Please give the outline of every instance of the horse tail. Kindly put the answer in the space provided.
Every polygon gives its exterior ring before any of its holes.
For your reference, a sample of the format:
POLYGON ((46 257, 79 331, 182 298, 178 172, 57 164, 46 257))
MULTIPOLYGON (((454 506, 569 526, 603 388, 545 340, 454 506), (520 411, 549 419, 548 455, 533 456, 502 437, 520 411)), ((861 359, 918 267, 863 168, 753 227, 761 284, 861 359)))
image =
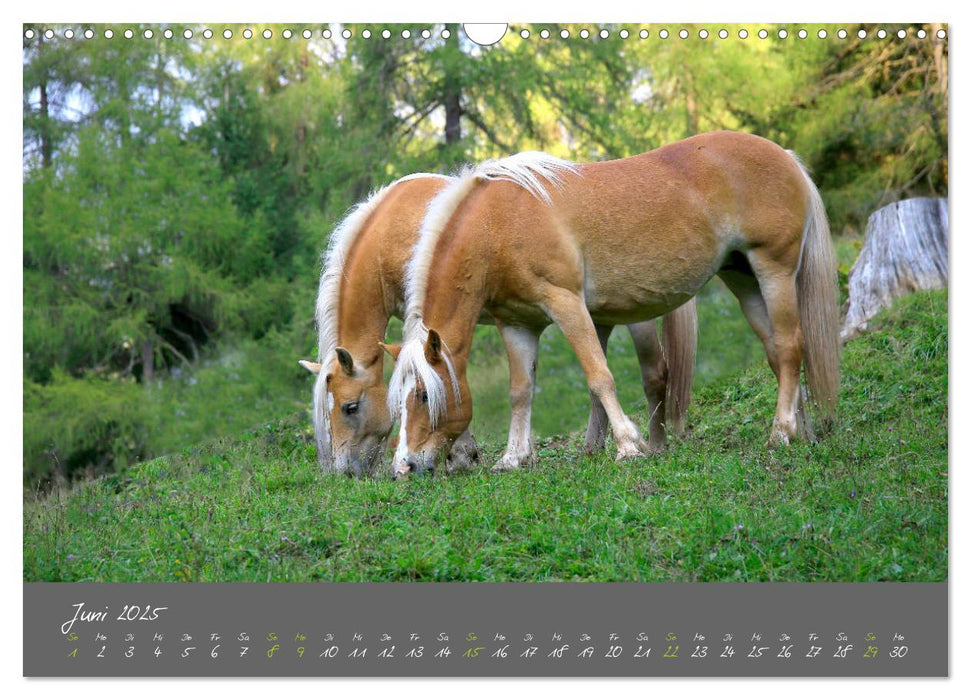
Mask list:
POLYGON ((692 299, 665 315, 662 320, 662 346, 667 368, 667 378, 665 390, 665 419, 667 427, 676 435, 683 435, 685 428, 685 420, 691 393, 691 386, 695 367, 698 323, 696 299, 692 299))
POLYGON ((837 271, 836 258, 823 201, 806 168, 796 155, 790 151, 802 173, 808 190, 809 202, 797 275, 797 292, 799 317, 803 338, 803 357, 810 398, 821 418, 824 428, 831 426, 836 416, 839 385, 839 356, 840 352, 837 271))

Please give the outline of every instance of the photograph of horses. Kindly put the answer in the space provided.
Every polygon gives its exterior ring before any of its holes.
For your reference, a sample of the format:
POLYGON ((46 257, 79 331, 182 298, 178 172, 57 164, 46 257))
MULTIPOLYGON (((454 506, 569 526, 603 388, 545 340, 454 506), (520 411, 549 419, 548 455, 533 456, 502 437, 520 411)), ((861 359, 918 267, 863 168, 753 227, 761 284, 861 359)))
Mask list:
POLYGON ((935 24, 512 24, 499 39, 482 41, 460 24, 23 25, 24 573, 25 582, 814 582, 947 581, 948 563, 948 26, 935 24))

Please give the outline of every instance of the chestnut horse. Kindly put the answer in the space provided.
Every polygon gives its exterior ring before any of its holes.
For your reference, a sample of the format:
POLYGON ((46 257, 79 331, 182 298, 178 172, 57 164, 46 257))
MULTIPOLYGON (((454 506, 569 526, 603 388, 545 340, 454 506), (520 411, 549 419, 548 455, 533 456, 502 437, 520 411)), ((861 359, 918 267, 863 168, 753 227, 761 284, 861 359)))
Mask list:
MULTIPOLYGON (((397 180, 354 208, 334 230, 325 254, 317 302, 319 363, 300 360, 300 364, 318 376, 314 388, 314 423, 319 462, 324 470, 356 475, 371 473, 392 428, 383 378, 383 348, 395 355, 399 346, 385 346, 382 342, 391 315, 402 316, 404 293, 404 270, 429 202, 454 179, 433 174, 417 174, 397 180)), ((667 373, 653 323, 629 326, 640 363, 645 389, 657 415, 652 436, 660 442, 664 439, 662 403, 666 404, 668 420, 677 431, 684 421, 693 370, 697 323, 693 303, 665 320, 663 342, 672 367, 667 373)), ((478 454, 475 442, 466 430, 451 447, 447 462, 450 470, 468 467, 478 454)), ((605 413, 599 403, 591 409, 587 438, 588 450, 603 444, 606 431, 605 413)), ((597 328, 605 344, 611 327, 597 328)))
POLYGON ((473 327, 483 308, 494 317, 509 347, 514 413, 529 414, 538 335, 551 321, 561 328, 584 369, 590 394, 602 403, 611 425, 619 459, 641 455, 649 448, 620 406, 595 325, 629 323, 663 315, 693 297, 712 276, 719 275, 739 300, 743 314, 763 344, 780 389, 768 446, 783 444, 807 431, 799 376, 804 362, 811 399, 826 422, 835 417, 839 377, 836 266, 825 210, 815 185, 796 155, 765 139, 740 133, 719 132, 699 135, 631 158, 579 165, 541 154, 525 154, 487 163, 449 185, 430 205, 406 278, 405 340, 389 387, 389 408, 403 423, 392 473, 398 475, 427 468, 469 424, 473 407, 465 375, 473 327))

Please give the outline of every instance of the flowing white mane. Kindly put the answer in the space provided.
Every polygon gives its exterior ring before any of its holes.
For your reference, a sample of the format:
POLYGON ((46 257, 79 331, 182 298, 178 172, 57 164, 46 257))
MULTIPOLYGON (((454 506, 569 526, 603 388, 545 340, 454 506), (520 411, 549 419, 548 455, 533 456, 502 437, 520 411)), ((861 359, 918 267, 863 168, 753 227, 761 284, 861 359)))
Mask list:
MULTIPOLYGON (((430 365, 425 357, 424 346, 428 336, 428 329, 423 322, 422 315, 428 278, 432 266, 435 249, 449 221, 476 184, 482 180, 500 180, 515 183, 549 206, 552 202, 548 187, 560 188, 565 174, 578 172, 576 164, 541 152, 525 152, 505 158, 487 161, 474 168, 467 168, 431 201, 405 272, 405 297, 404 342, 389 385, 388 405, 393 417, 398 417, 409 394, 414 389, 416 380, 421 380, 428 395, 428 408, 433 429, 445 414, 446 394, 443 381, 430 365)), ((458 383, 447 347, 442 352, 449 371, 453 392, 459 397, 458 383)))
MULTIPOLYGON (((425 357, 425 345, 428 335, 428 329, 423 326, 403 344, 395 364, 395 368, 389 384, 387 401, 392 417, 396 419, 400 417, 409 395, 416 387, 417 381, 420 380, 427 395, 427 403, 431 428, 435 429, 440 421, 446 414, 447 398, 445 383, 425 357)), ((442 356, 446 364, 456 402, 460 404, 460 395, 458 381, 451 358, 451 354, 447 347, 442 347, 442 356)))
POLYGON ((405 338, 409 338, 409 330, 420 327, 428 276, 436 247, 448 222, 479 180, 502 180, 516 184, 547 204, 552 203, 549 191, 544 182, 558 189, 562 184, 564 174, 577 172, 577 164, 540 152, 524 152, 505 158, 486 161, 474 168, 465 168, 453 182, 439 192, 430 202, 416 243, 405 271, 405 338))
POLYGON ((385 196, 394 185, 408 180, 420 178, 449 178, 438 174, 418 173, 401 178, 374 192, 364 201, 351 208, 332 233, 322 259, 322 268, 316 305, 316 320, 318 328, 318 361, 323 367, 316 379, 314 390, 314 425, 319 458, 322 462, 330 456, 329 403, 326 388, 326 368, 332 361, 338 340, 338 314, 341 284, 348 253, 367 222, 385 196))
POLYGON ((474 169, 472 174, 476 179, 501 180, 512 182, 525 189, 548 205, 552 204, 551 196, 544 181, 555 188, 561 187, 564 173, 577 173, 577 164, 540 152, 528 151, 504 158, 486 161, 474 169))
POLYGON ((425 178, 452 179, 444 175, 424 173, 418 173, 401 178, 374 192, 364 201, 353 206, 341 221, 330 236, 327 248, 322 257, 322 271, 320 279, 316 308, 316 320, 319 334, 318 347, 318 361, 322 363, 331 359, 329 356, 337 347, 338 315, 341 282, 348 253, 370 217, 391 188, 398 184, 412 179, 425 178))

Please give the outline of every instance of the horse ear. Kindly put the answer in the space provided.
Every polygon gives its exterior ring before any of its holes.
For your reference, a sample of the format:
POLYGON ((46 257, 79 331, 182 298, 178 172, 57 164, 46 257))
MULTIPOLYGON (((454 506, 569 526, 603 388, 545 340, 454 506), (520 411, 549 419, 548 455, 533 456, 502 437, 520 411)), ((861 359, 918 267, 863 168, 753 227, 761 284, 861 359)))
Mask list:
POLYGON ((401 351, 401 344, 386 344, 382 342, 378 342, 378 345, 383 348, 396 362, 401 351))
POLYGON ((337 347, 335 351, 340 365, 345 374, 352 376, 354 372, 353 359, 350 353, 345 349, 341 347, 337 347))
POLYGON ((440 336, 437 331, 430 329, 428 333, 428 337, 425 344, 425 355, 426 359, 430 364, 434 364, 441 360, 441 348, 442 342, 440 336))
POLYGON ((318 363, 304 360, 298 360, 299 364, 310 372, 315 375, 319 374, 323 366, 318 363))

